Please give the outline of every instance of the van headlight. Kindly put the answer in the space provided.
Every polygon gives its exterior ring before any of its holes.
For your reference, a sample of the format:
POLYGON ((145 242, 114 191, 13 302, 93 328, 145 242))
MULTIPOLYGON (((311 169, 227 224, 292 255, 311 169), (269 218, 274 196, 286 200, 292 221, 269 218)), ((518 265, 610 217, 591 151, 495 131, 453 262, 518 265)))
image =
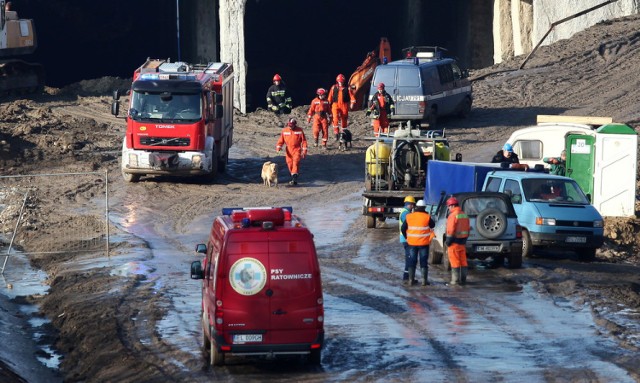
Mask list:
POLYGON ((601 228, 605 225, 603 225, 603 220, 595 220, 593 223, 593 227, 596 228, 601 228))
POLYGON ((536 225, 544 225, 555 226, 556 224, 556 220, 553 218, 536 217, 536 225))

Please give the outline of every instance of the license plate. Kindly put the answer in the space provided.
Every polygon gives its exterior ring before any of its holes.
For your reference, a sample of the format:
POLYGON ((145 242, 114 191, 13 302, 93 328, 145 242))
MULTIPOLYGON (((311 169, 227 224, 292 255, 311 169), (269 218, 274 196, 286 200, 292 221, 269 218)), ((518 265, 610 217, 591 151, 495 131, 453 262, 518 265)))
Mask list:
POLYGON ((393 208, 393 212, 397 213, 401 213, 404 208, 399 208, 395 207, 397 208, 393 208))
POLYGON ((233 343, 235 344, 239 344, 251 342, 262 342, 262 334, 237 334, 233 336, 233 343))
POLYGON ((570 243, 586 243, 586 237, 577 237, 571 236, 566 238, 565 242, 570 243))
POLYGON ((496 252, 500 251, 500 246, 476 246, 476 251, 479 252, 496 252))

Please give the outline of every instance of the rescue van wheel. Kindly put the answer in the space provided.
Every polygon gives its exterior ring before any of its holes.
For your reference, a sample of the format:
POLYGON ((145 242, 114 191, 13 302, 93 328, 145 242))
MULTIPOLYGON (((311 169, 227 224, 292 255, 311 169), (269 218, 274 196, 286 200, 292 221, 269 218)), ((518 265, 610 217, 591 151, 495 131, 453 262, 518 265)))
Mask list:
POLYGON ((122 174, 123 178, 126 182, 135 183, 139 181, 141 177, 139 174, 125 173, 127 172, 122 171, 122 174))
POLYGON ((321 350, 312 350, 309 355, 308 358, 308 363, 312 365, 320 365, 321 363, 321 350))
POLYGON ((465 99, 462 104, 460 109, 459 116, 462 118, 467 118, 469 115, 471 111, 472 102, 469 98, 465 98, 465 99))
POLYGON ((220 366, 224 365, 224 354, 218 350, 218 349, 214 342, 210 342, 210 350, 209 354, 210 358, 210 365, 213 366, 220 366))
POLYGON ((369 228, 375 228, 376 224, 376 220, 375 216, 366 216, 366 227, 369 228))

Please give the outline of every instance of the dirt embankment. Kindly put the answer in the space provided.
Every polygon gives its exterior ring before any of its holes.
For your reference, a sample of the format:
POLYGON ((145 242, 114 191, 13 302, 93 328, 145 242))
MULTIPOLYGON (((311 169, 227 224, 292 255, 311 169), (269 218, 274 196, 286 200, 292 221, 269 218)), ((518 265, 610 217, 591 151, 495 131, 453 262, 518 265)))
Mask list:
MULTIPOLYGON (((512 131, 534 123, 536 114, 605 115, 636 128, 640 121, 640 88, 635 80, 640 62, 640 17, 631 17, 600 24, 567 40, 540 49, 523 70, 518 70, 519 59, 474 72, 474 108, 468 120, 443 119, 440 126, 446 128, 455 151, 461 152, 465 158, 473 158, 499 147, 512 131)), ((126 191, 118 172, 118 154, 124 125, 109 114, 110 89, 126 87, 127 80, 104 78, 74 85, 63 90, 48 89, 45 94, 23 99, 6 99, 0 106, 0 171, 3 175, 55 172, 108 170, 116 199, 126 191)), ((61 367, 68 381, 106 379, 128 370, 129 376, 148 381, 160 381, 173 373, 168 366, 165 370, 139 358, 135 347, 127 343, 126 333, 133 325, 130 319, 137 314, 137 304, 152 305, 143 293, 123 303, 120 296, 112 296, 107 292, 121 282, 107 273, 94 272, 90 275, 63 271, 59 265, 70 257, 34 257, 32 262, 50 275, 51 293, 41 301, 44 313, 51 319, 58 332, 57 346, 67 356, 61 367), (76 316, 58 316, 63 312, 84 313, 76 316), (101 367, 105 365, 113 366, 107 373, 101 367), (110 324, 95 328, 97 322, 110 324), (91 350, 110 350, 98 354, 91 350)), ((268 202, 274 200, 273 192, 259 187, 259 172, 254 163, 273 157, 279 120, 263 109, 246 115, 235 115, 235 146, 254 159, 247 166, 222 177, 219 185, 209 186, 222 193, 252 194, 238 198, 268 202)), ((332 186, 361 175, 361 165, 367 143, 361 139, 369 134, 368 121, 362 112, 355 112, 351 121, 356 149, 346 154, 331 150, 323 157, 311 155, 304 164, 301 181, 316 179, 332 186)), ((640 264, 640 221, 635 218, 606 218, 606 244, 597 254, 599 262, 640 264)), ((144 183, 135 187, 136 192, 169 195, 158 199, 169 204, 170 198, 186 190, 191 197, 209 201, 213 198, 207 186, 189 184, 181 186, 182 190, 169 183, 144 183)), ((39 224, 57 222, 45 205, 32 209, 24 219, 32 226, 21 234, 30 238, 34 250, 38 250, 39 238, 48 232, 38 229, 39 224)), ((638 286, 615 287, 615 281, 610 281, 614 287, 607 287, 602 296, 632 307, 638 306, 638 286)), ((3 233, 12 232, 17 212, 12 212, 0 222, 3 233)), ((73 193, 63 186, 53 182, 48 191, 51 195, 73 193)), ((306 109, 300 105, 292 114, 303 122, 306 109)), ((292 198, 301 198, 310 191, 301 189, 292 193, 292 198)), ((318 192, 316 197, 329 201, 333 195, 318 192)), ((132 280, 128 286, 117 286, 126 291, 134 287, 138 281, 132 280)), ((288 180, 286 172, 281 172, 283 180, 288 180)))

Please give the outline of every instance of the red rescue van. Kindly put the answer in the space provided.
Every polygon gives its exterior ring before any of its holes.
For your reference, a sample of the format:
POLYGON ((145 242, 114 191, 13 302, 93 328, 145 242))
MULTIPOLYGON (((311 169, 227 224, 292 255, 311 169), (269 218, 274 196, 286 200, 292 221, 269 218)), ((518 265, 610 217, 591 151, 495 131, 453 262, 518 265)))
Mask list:
POLYGON ((324 312, 320 270, 312 234, 297 216, 292 214, 292 208, 235 208, 223 209, 223 213, 214 220, 207 244, 196 245, 196 252, 204 254, 204 261, 196 261, 191 264, 191 279, 202 279, 202 318, 204 352, 209 355, 210 364, 215 366, 224 365, 225 355, 273 356, 284 355, 307 355, 310 363, 319 364, 324 337, 324 312))

